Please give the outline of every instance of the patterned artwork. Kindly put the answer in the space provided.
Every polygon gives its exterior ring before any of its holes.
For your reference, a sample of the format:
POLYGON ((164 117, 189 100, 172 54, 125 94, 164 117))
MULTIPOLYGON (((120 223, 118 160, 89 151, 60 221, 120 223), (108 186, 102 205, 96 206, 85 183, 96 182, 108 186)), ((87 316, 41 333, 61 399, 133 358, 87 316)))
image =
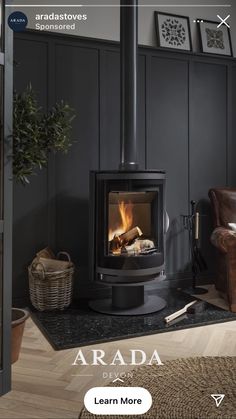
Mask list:
POLYGON ((158 42, 160 47, 172 48, 191 51, 192 47, 191 46, 191 42, 189 21, 188 17, 176 15, 172 15, 167 13, 155 12, 155 16, 156 28, 158 42))
POLYGON ((200 39, 201 51, 205 53, 221 55, 225 55, 232 56, 232 51, 230 31, 228 27, 223 24, 219 27, 219 22, 209 21, 200 18, 195 20, 199 23, 198 24, 200 39))
POLYGON ((224 49, 224 42, 223 33, 221 30, 217 30, 206 28, 207 44, 208 47, 211 48, 215 48, 224 49))
POLYGON ((174 46, 178 46, 183 45, 186 39, 186 31, 182 24, 177 19, 173 18, 168 18, 163 22, 162 27, 162 34, 164 38, 170 45, 174 46))

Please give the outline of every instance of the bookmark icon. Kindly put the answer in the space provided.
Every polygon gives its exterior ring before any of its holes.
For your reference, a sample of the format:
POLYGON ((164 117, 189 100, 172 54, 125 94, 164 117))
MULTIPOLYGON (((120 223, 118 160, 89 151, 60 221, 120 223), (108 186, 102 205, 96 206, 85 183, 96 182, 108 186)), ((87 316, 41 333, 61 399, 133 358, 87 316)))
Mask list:
POLYGON ((225 396, 224 394, 211 394, 211 397, 215 400, 216 406, 217 407, 219 407, 225 396))

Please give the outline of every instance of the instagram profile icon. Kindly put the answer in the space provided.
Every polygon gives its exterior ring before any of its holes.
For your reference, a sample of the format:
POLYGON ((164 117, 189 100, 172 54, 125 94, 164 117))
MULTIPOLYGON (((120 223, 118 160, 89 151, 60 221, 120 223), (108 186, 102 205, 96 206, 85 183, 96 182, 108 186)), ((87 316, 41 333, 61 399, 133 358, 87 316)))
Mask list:
POLYGON ((8 24, 11 29, 15 32, 21 32, 25 30, 27 26, 28 22, 28 18, 27 17, 24 13, 19 11, 14 11, 16 12, 11 13, 8 18, 8 24))

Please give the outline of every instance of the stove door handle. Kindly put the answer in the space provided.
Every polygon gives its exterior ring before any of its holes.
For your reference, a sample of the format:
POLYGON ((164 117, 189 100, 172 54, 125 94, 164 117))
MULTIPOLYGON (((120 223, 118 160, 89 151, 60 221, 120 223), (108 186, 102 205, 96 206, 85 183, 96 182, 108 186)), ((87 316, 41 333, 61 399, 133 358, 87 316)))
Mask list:
POLYGON ((169 228, 169 217, 167 212, 165 209, 164 214, 164 234, 166 234, 169 228))

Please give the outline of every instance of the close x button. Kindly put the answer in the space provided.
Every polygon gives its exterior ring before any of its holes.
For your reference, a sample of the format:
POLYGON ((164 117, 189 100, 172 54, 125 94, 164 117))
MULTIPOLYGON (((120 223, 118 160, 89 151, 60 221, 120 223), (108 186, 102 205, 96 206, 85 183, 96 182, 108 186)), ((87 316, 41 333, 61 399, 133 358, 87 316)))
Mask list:
POLYGON ((147 412, 151 408, 152 404, 152 397, 148 390, 140 387, 94 387, 87 392, 84 398, 84 403, 87 410, 91 413, 95 415, 141 415, 147 412))

